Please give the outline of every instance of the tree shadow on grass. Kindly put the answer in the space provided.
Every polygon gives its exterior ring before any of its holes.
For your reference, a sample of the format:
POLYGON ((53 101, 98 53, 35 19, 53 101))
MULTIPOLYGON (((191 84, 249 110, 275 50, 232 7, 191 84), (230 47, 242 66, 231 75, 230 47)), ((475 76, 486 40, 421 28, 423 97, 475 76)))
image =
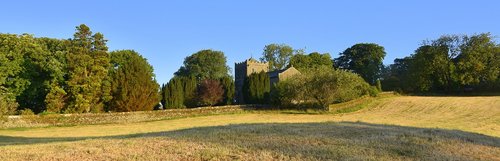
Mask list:
MULTIPOLYGON (((93 139, 117 139, 140 138, 149 138, 153 137, 180 140, 203 144, 210 144, 231 149, 248 149, 252 151, 266 150, 289 156, 299 155, 304 156, 312 156, 316 159, 355 159, 358 154, 400 156, 417 158, 424 157, 437 157, 444 159, 472 159, 470 158, 457 158, 455 153, 437 152, 444 149, 439 146, 461 146, 468 147, 472 145, 477 145, 491 150, 500 148, 500 138, 456 130, 448 130, 432 128, 422 128, 354 122, 324 122, 322 123, 269 123, 247 124, 238 124, 223 126, 203 127, 172 131, 96 137, 67 137, 63 138, 53 137, 24 137, 0 136, 0 146, 17 145, 26 145, 63 142, 69 142, 93 139), (348 154, 352 158, 342 158, 348 154)), ((496 150, 489 153, 499 152, 496 150)))
POLYGON ((453 139, 457 139, 491 146, 500 147, 500 138, 481 134, 456 130, 450 130, 435 128, 422 128, 368 123, 360 122, 322 122, 320 123, 263 123, 241 124, 234 124, 223 126, 217 126, 201 127, 186 129, 171 131, 133 134, 110 136, 74 137, 34 137, 0 136, 0 146, 32 144, 59 142, 65 142, 95 139, 121 139, 147 137, 171 137, 175 138, 200 137, 199 139, 207 138, 206 142, 215 137, 210 135, 225 134, 253 134, 257 135, 262 134, 263 136, 272 135, 287 137, 288 136, 307 137, 314 136, 327 137, 328 135, 345 138, 354 138, 363 136, 384 135, 390 135, 399 134, 420 136, 439 137, 453 139))
POLYGON ((412 96, 431 97, 496 97, 500 96, 500 93, 498 92, 493 92, 475 93, 465 93, 461 92, 463 93, 414 93, 404 94, 407 96, 412 96))
POLYGON ((500 150, 500 138, 456 130, 449 130, 430 128, 422 128, 354 122, 324 122, 322 123, 281 123, 237 124, 224 126, 202 127, 172 131, 111 136, 89 137, 46 137, 42 138, 34 137, 24 137, 0 136, 0 146, 19 145, 29 145, 49 143, 69 142, 98 139, 123 139, 146 138, 160 138, 171 139, 199 144, 206 144, 233 150, 238 149, 246 149, 241 153, 265 151, 285 156, 298 157, 307 157, 314 160, 341 160, 346 159, 351 160, 406 159, 410 158, 428 160, 470 160, 482 155, 493 156, 485 160, 495 160, 494 155, 500 150), (463 147, 457 150, 452 147, 463 147))

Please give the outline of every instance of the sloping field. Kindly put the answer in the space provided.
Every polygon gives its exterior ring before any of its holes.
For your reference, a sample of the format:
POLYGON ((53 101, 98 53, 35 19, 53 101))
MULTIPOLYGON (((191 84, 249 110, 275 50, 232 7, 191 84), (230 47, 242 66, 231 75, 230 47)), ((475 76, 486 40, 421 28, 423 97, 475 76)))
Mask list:
POLYGON ((455 129, 472 132, 480 133, 493 136, 500 137, 500 96, 480 97, 429 97, 407 96, 394 97, 384 98, 380 100, 374 101, 362 110, 352 113, 342 115, 335 119, 345 121, 358 121, 382 124, 390 124, 406 126, 451 129, 455 129))
POLYGON ((122 124, 90 125, 66 127, 30 128, 0 130, 0 160, 21 159, 25 160, 78 159, 100 160, 151 159, 183 160, 188 159, 200 160, 215 159, 264 160, 274 159, 285 160, 322 160, 327 159, 384 160, 430 159, 445 160, 499 160, 500 146, 500 97, 431 97, 396 96, 369 100, 354 105, 347 103, 348 108, 361 109, 354 112, 338 114, 311 114, 296 112, 292 114, 285 112, 255 112, 225 115, 205 116, 149 122, 122 124))

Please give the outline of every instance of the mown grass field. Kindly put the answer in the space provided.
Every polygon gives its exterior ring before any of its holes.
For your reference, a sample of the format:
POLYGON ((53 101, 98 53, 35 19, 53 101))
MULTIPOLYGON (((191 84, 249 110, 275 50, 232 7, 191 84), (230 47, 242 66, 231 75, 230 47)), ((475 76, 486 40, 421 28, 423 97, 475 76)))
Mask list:
POLYGON ((332 113, 305 113, 298 111, 262 111, 192 117, 157 121, 116 124, 86 125, 62 127, 26 128, 4 129, 0 131, 0 160, 71 160, 75 159, 94 160, 134 160, 138 159, 153 160, 319 160, 332 159, 355 160, 500 160, 500 96, 484 97, 437 97, 393 96, 373 99, 369 98, 332 106, 332 113))

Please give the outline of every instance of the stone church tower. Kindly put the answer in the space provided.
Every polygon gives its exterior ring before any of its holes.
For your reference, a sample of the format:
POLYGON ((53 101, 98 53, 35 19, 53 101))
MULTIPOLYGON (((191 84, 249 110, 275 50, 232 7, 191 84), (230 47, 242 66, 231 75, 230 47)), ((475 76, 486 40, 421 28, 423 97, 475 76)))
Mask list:
POLYGON ((243 103, 243 99, 244 100, 242 91, 243 89, 243 85, 246 77, 253 73, 257 73, 262 71, 267 72, 268 72, 269 68, 269 64, 267 62, 265 63, 260 62, 252 58, 251 58, 239 63, 235 63, 235 94, 236 102, 239 103, 243 103))

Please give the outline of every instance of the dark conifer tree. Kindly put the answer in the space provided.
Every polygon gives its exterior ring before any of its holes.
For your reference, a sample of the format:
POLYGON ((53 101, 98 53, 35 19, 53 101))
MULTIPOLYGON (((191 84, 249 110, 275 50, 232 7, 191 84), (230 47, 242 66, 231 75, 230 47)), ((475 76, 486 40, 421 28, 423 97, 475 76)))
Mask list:
POLYGON ((198 83, 196 78, 194 77, 181 77, 182 79, 181 78, 183 88, 183 92, 184 96, 183 102, 184 106, 189 107, 196 107, 197 105, 196 99, 198 83))
POLYGON ((224 93, 223 104, 228 105, 232 104, 234 103, 235 87, 234 80, 230 77, 223 77, 225 78, 221 78, 220 81, 224 89, 224 93))
POLYGON ((109 110, 114 111, 136 111, 153 110, 154 106, 158 104, 158 90, 159 86, 154 79, 153 67, 147 62, 148 61, 136 52, 131 50, 122 50, 118 51, 110 52, 111 58, 111 63, 113 67, 110 71, 112 100, 110 101, 109 110))
POLYGON ((184 108, 184 92, 183 88, 182 79, 179 77, 174 77, 167 83, 165 93, 164 92, 165 98, 165 105, 164 103, 165 108, 184 108))
POLYGON ((246 78, 243 88, 243 93, 245 101, 245 103, 258 104, 264 104, 269 103, 270 83, 270 79, 267 73, 262 71, 263 72, 257 73, 253 73, 246 78))

